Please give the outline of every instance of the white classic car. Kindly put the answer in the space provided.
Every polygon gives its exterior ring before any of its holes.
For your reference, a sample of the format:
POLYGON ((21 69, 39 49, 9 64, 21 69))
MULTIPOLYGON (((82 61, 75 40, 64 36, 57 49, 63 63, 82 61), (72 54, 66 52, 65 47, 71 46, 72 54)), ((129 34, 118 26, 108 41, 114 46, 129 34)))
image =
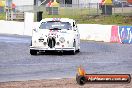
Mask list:
POLYGON ((35 29, 33 29, 32 35, 32 39, 30 49, 30 54, 33 55, 37 55, 39 51, 40 52, 53 51, 61 52, 66 51, 70 52, 70 54, 75 54, 75 52, 80 51, 80 35, 75 20, 67 18, 45 18, 40 21, 39 26, 35 29))

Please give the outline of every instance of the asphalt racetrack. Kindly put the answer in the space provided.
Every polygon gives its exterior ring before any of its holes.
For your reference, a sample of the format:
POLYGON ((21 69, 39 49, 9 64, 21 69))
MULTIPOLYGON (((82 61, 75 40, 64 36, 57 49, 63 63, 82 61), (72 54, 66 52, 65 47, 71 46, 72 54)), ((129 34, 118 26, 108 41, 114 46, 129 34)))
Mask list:
POLYGON ((0 37, 0 82, 13 81, 35 80, 44 79, 49 79, 68 78, 75 78, 78 66, 82 65, 86 71, 86 72, 90 74, 94 73, 101 74, 108 74, 106 73, 119 74, 119 73, 126 74, 124 73, 131 74, 132 72, 132 45, 127 44, 107 43, 102 42, 86 41, 81 41, 81 52, 76 54, 77 55, 70 55, 52 54, 48 54, 44 55, 42 54, 35 56, 31 56, 29 53, 29 48, 31 40, 31 37, 27 36, 9 35, 5 35, 1 34, 0 37))

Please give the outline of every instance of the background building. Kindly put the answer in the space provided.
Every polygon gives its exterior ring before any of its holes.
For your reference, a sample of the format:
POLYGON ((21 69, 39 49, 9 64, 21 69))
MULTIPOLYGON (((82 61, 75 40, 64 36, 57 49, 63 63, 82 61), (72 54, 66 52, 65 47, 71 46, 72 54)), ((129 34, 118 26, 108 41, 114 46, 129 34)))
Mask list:
MULTIPOLYGON (((98 0, 55 0, 61 4, 81 4, 84 3, 82 4, 86 3, 84 4, 89 3, 98 3, 100 1, 98 0)), ((34 0, 35 5, 37 1, 45 2, 43 3, 45 4, 50 1, 55 1, 53 0, 34 0)), ((29 0, 29 1, 30 1, 31 0, 29 0)))
POLYGON ((34 0, 13 0, 11 1, 17 5, 15 6, 17 6, 30 5, 34 5, 34 0))

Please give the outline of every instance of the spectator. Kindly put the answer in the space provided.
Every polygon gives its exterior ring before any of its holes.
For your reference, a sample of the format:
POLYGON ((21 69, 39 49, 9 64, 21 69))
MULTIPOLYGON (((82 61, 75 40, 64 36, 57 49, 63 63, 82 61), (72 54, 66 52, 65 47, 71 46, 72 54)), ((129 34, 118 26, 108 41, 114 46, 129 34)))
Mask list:
POLYGON ((0 1, 0 12, 4 12, 5 1, 4 3, 4 1, 0 1))
POLYGON ((13 3, 12 4, 12 11, 15 12, 16 5, 13 3))

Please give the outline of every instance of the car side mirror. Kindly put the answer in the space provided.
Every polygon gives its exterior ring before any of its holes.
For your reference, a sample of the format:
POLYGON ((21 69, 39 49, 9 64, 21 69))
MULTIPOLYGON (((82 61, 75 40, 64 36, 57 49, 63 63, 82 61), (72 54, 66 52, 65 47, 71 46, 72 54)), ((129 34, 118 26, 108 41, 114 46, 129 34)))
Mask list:
POLYGON ((35 29, 32 30, 36 32, 37 32, 37 31, 36 27, 35 29))

